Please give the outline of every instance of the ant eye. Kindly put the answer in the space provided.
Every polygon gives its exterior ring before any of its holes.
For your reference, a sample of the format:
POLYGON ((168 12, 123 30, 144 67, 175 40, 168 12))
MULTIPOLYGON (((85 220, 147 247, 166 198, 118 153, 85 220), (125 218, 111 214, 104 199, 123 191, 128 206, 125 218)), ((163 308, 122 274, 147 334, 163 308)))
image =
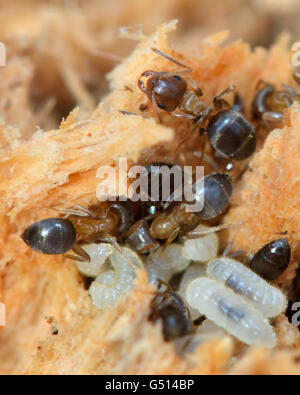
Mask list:
POLYGON ((166 109, 166 106, 164 104, 160 103, 157 104, 160 109, 166 109))
POLYGON ((173 78, 177 80, 181 80, 181 77, 177 75, 174 75, 173 78))

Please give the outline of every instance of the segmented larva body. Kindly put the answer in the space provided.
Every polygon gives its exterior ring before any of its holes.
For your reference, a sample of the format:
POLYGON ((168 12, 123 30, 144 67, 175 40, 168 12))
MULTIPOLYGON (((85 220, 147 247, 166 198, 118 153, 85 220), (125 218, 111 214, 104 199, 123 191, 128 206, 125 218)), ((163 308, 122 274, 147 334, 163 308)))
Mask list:
POLYGON ((196 309, 210 320, 214 321, 217 325, 223 328, 228 332, 247 344, 271 348, 276 345, 276 336, 271 326, 265 317, 249 303, 245 301, 242 297, 236 294, 230 289, 224 286, 224 284, 216 280, 203 277, 205 278, 197 278, 191 281, 186 288, 186 298, 188 305, 196 309))
MULTIPOLYGON (((198 263, 199 264, 194 264, 187 269, 183 275, 178 292, 180 296, 181 296, 185 303, 187 303, 185 289, 189 282, 194 279, 200 277, 205 277, 206 275, 206 268, 204 264, 198 263)), ((193 308, 189 308, 190 316, 191 314, 191 319, 193 320, 197 319, 201 315, 198 310, 193 308)))
POLYGON ((278 289, 269 284, 252 271, 239 262, 232 259, 224 258, 217 258, 209 261, 207 268, 207 273, 208 277, 215 279, 221 282, 235 293, 240 295, 244 299, 248 301, 266 317, 274 317, 286 310, 287 304, 287 300, 284 294, 278 289))
POLYGON ((83 249, 89 254, 90 258, 90 262, 81 262, 77 261, 76 264, 77 267, 80 272, 87 277, 95 278, 99 275, 106 269, 105 265, 108 259, 114 252, 114 248, 111 244, 107 243, 102 243, 98 244, 88 244, 83 246, 83 249))
MULTIPOLYGON (((181 244, 177 243, 173 243, 167 246, 163 252, 160 249, 145 260, 145 267, 148 273, 149 281, 156 285, 158 279, 168 282, 172 277, 174 275, 187 269, 191 262, 191 261, 200 262, 206 262, 217 256, 219 248, 219 241, 216 233, 211 233, 201 237, 186 240, 181 244)), ((204 225, 200 225, 197 229, 203 229, 204 225)))
MULTIPOLYGON (((184 242, 183 249, 183 255, 188 259, 193 261, 205 263, 214 258, 218 255, 219 247, 219 241, 218 237, 216 233, 210 233, 195 239, 189 239, 184 242)), ((201 225, 194 230, 208 228, 201 225)))
POLYGON ((157 278, 167 282, 171 279, 172 276, 185 270, 190 264, 190 260, 183 256, 183 246, 177 243, 172 243, 166 247, 163 251, 159 249, 147 258, 145 262, 145 267, 148 273, 149 281, 156 285, 157 285, 157 278))
POLYGON ((102 310, 110 310, 115 304, 120 296, 125 294, 134 287, 134 283, 136 276, 136 270, 133 265, 140 269, 143 269, 143 264, 137 254, 128 248, 122 247, 121 249, 122 253, 114 249, 112 254, 108 258, 111 268, 102 272, 90 286, 89 291, 92 301, 96 307, 102 310))

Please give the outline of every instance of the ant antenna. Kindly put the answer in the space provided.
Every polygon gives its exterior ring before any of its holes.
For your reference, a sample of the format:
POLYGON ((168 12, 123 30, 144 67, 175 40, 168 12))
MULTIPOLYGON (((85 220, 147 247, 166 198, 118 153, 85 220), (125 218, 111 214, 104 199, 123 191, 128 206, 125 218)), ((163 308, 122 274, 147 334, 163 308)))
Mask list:
POLYGON ((152 51, 161 56, 165 58, 170 61, 179 66, 187 69, 191 71, 194 70, 190 67, 189 67, 173 58, 159 50, 160 49, 155 48, 151 48, 152 51))

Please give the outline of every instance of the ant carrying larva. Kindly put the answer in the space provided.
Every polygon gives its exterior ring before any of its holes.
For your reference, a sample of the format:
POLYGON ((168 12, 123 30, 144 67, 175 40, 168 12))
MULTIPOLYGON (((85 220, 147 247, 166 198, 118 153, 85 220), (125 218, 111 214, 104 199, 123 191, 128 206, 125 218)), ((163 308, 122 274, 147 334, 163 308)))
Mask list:
MULTIPOLYGON (((193 70, 155 48, 151 48, 154 52, 174 63, 186 69, 175 72, 160 72, 152 70, 147 70, 141 74, 138 84, 141 91, 146 94, 152 104, 159 122, 161 122, 160 111, 164 111, 176 117, 192 120, 194 124, 190 134, 199 129, 202 135, 204 130, 214 151, 222 158, 228 159, 243 160, 251 156, 255 150, 256 146, 256 134, 254 129, 241 112, 235 111, 223 97, 227 94, 235 90, 233 84, 213 98, 209 103, 205 103, 200 99, 202 95, 202 91, 189 76, 186 77, 192 85, 193 89, 189 89, 186 80, 179 74, 190 74, 193 70), (143 77, 149 77, 146 84, 142 80, 143 77), (174 112, 178 108, 182 113, 174 112), (205 124, 207 125, 205 129, 201 128, 205 124), (212 109, 211 102, 214 104, 212 109)), ((239 96, 235 96, 235 108, 240 110, 242 105, 239 96)))

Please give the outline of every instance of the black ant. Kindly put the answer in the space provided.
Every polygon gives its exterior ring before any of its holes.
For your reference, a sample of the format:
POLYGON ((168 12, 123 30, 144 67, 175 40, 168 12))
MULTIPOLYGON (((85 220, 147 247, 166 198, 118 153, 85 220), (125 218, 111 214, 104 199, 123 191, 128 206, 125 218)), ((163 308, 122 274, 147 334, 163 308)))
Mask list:
POLYGON ((156 295, 152 301, 149 317, 150 321, 156 323, 159 319, 162 321, 163 333, 165 339, 167 342, 192 333, 193 325, 188 311, 181 296, 173 291, 166 283, 167 288, 165 292, 156 292, 156 295))
MULTIPOLYGON (((149 70, 143 72, 137 83, 142 92, 146 94, 153 105, 154 109, 159 121, 161 121, 160 110, 165 111, 174 116, 189 119, 193 121, 194 125, 190 134, 199 128, 204 122, 208 123, 206 130, 201 127, 200 134, 206 132, 212 147, 220 157, 227 159, 244 160, 251 156, 255 150, 256 146, 256 133, 253 127, 241 113, 232 109, 223 96, 230 92, 235 90, 235 86, 230 86, 212 99, 214 109, 211 108, 210 103, 201 102, 202 91, 196 85, 192 79, 188 77, 193 86, 192 90, 188 88, 187 81, 178 74, 191 73, 193 70, 155 48, 151 48, 154 52, 166 58, 177 65, 187 69, 182 71, 174 72, 160 72, 149 70), (141 77, 149 77, 146 84, 141 80, 141 77), (177 108, 183 113, 173 113, 177 108)), ((235 108, 241 109, 241 102, 239 102, 239 96, 235 96, 235 108)))
POLYGON ((117 239, 135 223, 144 216, 144 206, 141 201, 135 202, 129 200, 125 201, 108 201, 99 205, 92 206, 89 210, 82 208, 79 210, 66 210, 68 218, 50 218, 31 224, 24 232, 21 237, 28 246, 35 251, 45 254, 53 255, 62 254, 66 257, 80 261, 90 261, 89 255, 81 248, 80 243, 110 242, 119 250, 117 239), (79 255, 77 256, 66 254, 71 250, 79 255))
MULTIPOLYGON (((233 190, 231 178, 227 173, 213 173, 204 177, 203 182, 203 191, 204 204, 201 210, 194 212, 188 212, 186 202, 184 201, 174 207, 171 207, 169 211, 160 213, 153 221, 150 228, 150 234, 154 239, 165 240, 167 246, 180 235, 181 236, 194 230, 198 226, 201 221, 207 221, 215 218, 225 211, 228 208, 233 190)), ((200 200, 200 193, 196 190, 197 186, 197 180, 193 185, 193 190, 195 193, 195 201, 199 198, 200 200)), ((193 233, 193 236, 197 238, 196 233, 193 233)))
MULTIPOLYGON (((262 80, 259 80, 256 88, 257 92, 252 102, 252 112, 253 118, 265 123, 272 122, 281 122, 283 119, 283 112, 292 105, 295 100, 300 101, 300 95, 292 88, 287 85, 283 85, 283 90, 277 90, 274 85, 268 83, 262 80)), ((294 78, 298 83, 297 77, 297 73, 293 74, 294 78)))
POLYGON ((145 199, 145 203, 146 217, 135 224, 124 234, 124 239, 126 243, 137 252, 140 254, 147 253, 158 248, 159 244, 156 240, 150 233, 150 229, 147 220, 151 220, 163 212, 166 204, 168 200, 183 183, 183 179, 182 168, 178 165, 165 162, 153 162, 144 166, 145 173, 140 175, 140 184, 141 184, 139 192, 145 199))
MULTIPOLYGON (((204 234, 207 230, 196 231, 195 229, 201 221, 207 221, 216 218, 228 208, 233 190, 231 178, 227 173, 213 173, 203 177, 201 188, 197 189, 197 185, 200 186, 197 181, 192 186, 192 190, 195 201, 200 200, 203 192, 203 207, 194 213, 187 210, 187 202, 183 200, 179 202, 174 200, 177 192, 176 190, 171 194, 167 202, 161 200, 155 203, 160 205, 160 210, 155 209, 155 213, 139 221, 135 224, 125 233, 124 238, 127 244, 136 251, 142 254, 152 252, 160 246, 157 240, 165 240, 165 247, 179 236, 186 238, 196 238, 204 234), (152 220, 150 227, 146 220, 152 220)), ((212 228, 215 231, 223 229, 222 225, 212 228)))

